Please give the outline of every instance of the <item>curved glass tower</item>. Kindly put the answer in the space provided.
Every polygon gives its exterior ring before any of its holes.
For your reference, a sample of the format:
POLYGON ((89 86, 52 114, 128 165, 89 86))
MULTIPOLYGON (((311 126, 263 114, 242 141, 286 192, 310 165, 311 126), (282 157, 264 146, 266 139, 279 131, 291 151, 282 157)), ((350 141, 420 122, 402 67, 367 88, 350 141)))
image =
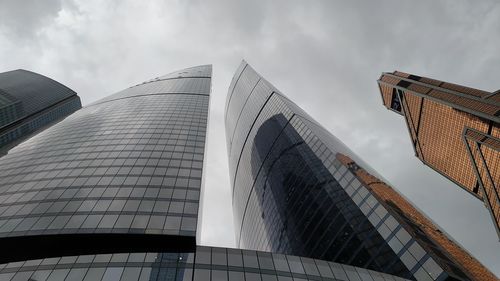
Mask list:
POLYGON ((187 68, 129 88, 87 106, 57 124, 15 147, 0 161, 0 261, 25 260, 31 258, 88 253, 159 250, 193 250, 195 246, 199 200, 201 187, 211 79, 211 65, 187 68))
POLYGON ((229 88, 225 117, 237 245, 243 248, 269 251, 323 259, 375 270, 417 280, 496 280, 495 276, 450 238, 398 193, 382 181, 380 176, 300 108, 288 99, 243 61, 236 72, 229 88))
POLYGON ((45 76, 26 70, 19 69, 17 70, 0 73, 0 155, 5 154, 8 150, 33 133, 42 129, 67 116, 77 110, 81 108, 81 104, 80 99, 74 91, 63 85, 45 76))

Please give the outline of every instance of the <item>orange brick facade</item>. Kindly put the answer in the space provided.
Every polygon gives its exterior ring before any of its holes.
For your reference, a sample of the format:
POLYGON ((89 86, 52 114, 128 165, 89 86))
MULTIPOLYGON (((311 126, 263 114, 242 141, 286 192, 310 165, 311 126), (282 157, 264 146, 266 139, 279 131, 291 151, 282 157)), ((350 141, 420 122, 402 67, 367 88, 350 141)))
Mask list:
POLYGON ((416 156, 424 163, 449 179, 477 198, 484 201, 489 210, 498 233, 500 235, 500 96, 500 92, 489 92, 396 71, 382 74, 378 82, 384 106, 404 116, 409 132, 416 156))

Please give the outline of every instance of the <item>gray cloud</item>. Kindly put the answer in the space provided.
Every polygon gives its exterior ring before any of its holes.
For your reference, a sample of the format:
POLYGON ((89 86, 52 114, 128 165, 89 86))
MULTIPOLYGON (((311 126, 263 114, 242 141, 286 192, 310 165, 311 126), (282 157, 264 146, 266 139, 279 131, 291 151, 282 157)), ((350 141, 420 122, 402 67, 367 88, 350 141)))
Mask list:
POLYGON ((0 3, 0 27, 14 37, 19 37, 19 39, 31 38, 44 26, 53 18, 57 16, 57 14, 61 8, 61 0, 54 0, 40 1, 34 0, 22 1, 22 2, 14 0, 2 0, 0 3))
POLYGON ((500 30, 500 4, 496 1, 352 1, 235 1, 225 0, 203 1, 106 1, 92 0, 68 2, 46 1, 25 12, 23 1, 9 1, 0 3, 0 71, 25 68, 45 74, 69 86, 78 92, 86 104, 129 86, 174 70, 194 65, 213 63, 214 68, 204 206, 202 242, 207 244, 233 246, 232 218, 223 121, 223 111, 228 85, 240 61, 243 57, 265 77, 355 151, 490 269, 500 276, 500 247, 488 213, 480 201, 473 198, 418 161, 414 156, 403 119, 385 109, 382 105, 376 81, 382 71, 400 70, 488 90, 498 90, 500 30))

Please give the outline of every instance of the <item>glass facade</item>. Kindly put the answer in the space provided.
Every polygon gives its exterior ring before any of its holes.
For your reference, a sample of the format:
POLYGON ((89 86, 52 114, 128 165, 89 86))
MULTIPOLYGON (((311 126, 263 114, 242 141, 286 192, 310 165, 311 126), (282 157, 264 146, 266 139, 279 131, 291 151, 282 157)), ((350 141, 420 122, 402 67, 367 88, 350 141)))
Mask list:
POLYGON ((440 173, 474 196, 484 201, 489 210, 500 238, 500 92, 489 92, 396 71, 392 73, 384 73, 378 81, 380 91, 384 105, 389 109, 404 115, 416 155, 423 163, 440 173))
POLYGON ((294 256, 246 250, 196 246, 197 221, 202 181, 211 78, 211 65, 185 69, 150 80, 117 93, 83 108, 57 124, 15 147, 0 162, 0 281, 101 281, 164 280, 191 281, 296 281, 305 280, 396 281, 404 279, 386 274, 342 264, 294 256))
POLYGON ((81 103, 79 98, 75 92, 63 85, 51 79, 36 73, 24 70, 15 70, 7 72, 0 73, 0 154, 4 154, 23 139, 29 136, 33 133, 67 116, 77 110, 81 108, 81 103))
POLYGON ((162 280, 189 281, 287 281, 324 280, 333 281, 337 280, 350 281, 403 281, 404 279, 386 274, 336 263, 294 256, 227 248, 203 247, 199 247, 193 252, 166 252, 162 253, 146 252, 67 256, 0 264, 0 280, 5 281, 31 280, 44 281, 138 281, 158 281, 162 280))
MULTIPOLYGON (((237 245, 242 248, 296 255, 342 263, 396 275, 415 280, 487 280, 482 277, 496 277, 444 234, 450 245, 444 246, 442 241, 419 229, 416 217, 400 215, 410 210, 392 208, 380 196, 376 196, 370 185, 345 163, 341 162, 342 156, 346 156, 359 167, 377 179, 382 178, 343 144, 251 68, 245 61, 241 63, 231 83, 226 104, 226 131, 233 198, 237 245), (470 258, 469 262, 462 261, 461 256, 470 258)), ((413 207, 412 211, 426 217, 413 207)), ((399 199, 406 204, 411 205, 407 200, 399 199)))
POLYGON ((211 65, 206 65, 171 73, 171 77, 158 78, 132 87, 85 107, 58 123, 17 146, 0 159, 0 202, 0 260, 23 259, 45 255, 81 254, 88 252, 120 250, 179 250, 192 250, 195 245, 207 123, 211 75, 211 65))

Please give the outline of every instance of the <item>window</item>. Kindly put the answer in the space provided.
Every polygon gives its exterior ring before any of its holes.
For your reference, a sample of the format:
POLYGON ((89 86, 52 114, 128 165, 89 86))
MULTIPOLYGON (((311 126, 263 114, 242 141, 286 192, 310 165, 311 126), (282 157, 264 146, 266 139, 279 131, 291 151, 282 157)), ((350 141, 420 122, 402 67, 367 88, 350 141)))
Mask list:
POLYGON ((287 261, 285 256, 280 254, 273 254, 273 259, 276 270, 279 271, 290 272, 287 261))
POLYGON ((194 281, 210 281, 210 270, 208 269, 195 269, 194 274, 194 281))
POLYGON ((108 268, 107 268, 104 274, 102 281, 119 281, 124 269, 123 267, 110 267, 108 268))
POLYGON ((247 250, 243 250, 243 257, 244 267, 255 268, 259 268, 256 252, 247 250))
POLYGON ((211 248, 209 247, 198 247, 196 253, 196 263, 199 264, 211 264, 211 248))
POLYGON ((212 275, 212 281, 228 281, 228 276, 227 271, 223 270, 213 270, 211 271, 212 275))
POLYGON ((400 91, 402 97, 402 91, 400 90, 396 90, 396 88, 393 88, 393 90, 391 98, 391 109, 392 109, 397 112, 401 113, 401 104, 399 94, 400 91))
MULTIPOLYGON (((138 280, 140 275, 141 269, 140 267, 128 267, 123 270, 123 272, 122 276, 120 280, 121 281, 134 281, 138 280)), ((74 279, 69 279, 72 280, 74 279)))
POLYGON ((318 276, 320 275, 316 266, 313 259, 307 258, 301 258, 303 266, 307 275, 313 275, 318 276))
POLYGON ((241 272, 229 271, 229 281, 245 281, 244 274, 245 273, 241 272))
POLYGON ((275 270, 274 269, 274 265, 272 260, 272 256, 270 253, 258 252, 257 251, 258 261, 261 269, 275 270))
POLYGON ((237 249, 227 249, 228 259, 228 266, 233 266, 242 267, 243 265, 241 250, 237 249))
POLYGON ((290 271, 296 273, 304 274, 305 273, 301 262, 299 257, 293 256, 287 256, 288 262, 290 267, 290 271))
POLYGON ((221 265, 227 265, 226 250, 225 248, 212 248, 212 264, 221 265))

